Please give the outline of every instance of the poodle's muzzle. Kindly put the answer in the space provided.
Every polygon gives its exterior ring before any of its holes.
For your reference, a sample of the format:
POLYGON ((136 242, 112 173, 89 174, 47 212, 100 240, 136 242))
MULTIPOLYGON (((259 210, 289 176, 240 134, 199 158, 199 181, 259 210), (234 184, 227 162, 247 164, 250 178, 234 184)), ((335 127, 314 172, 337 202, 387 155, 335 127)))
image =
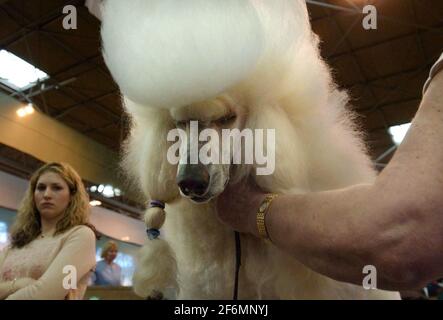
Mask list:
MULTIPOLYGON (((214 163, 202 164, 199 158, 197 163, 191 163, 190 158, 190 146, 188 145, 184 152, 180 153, 180 163, 177 170, 176 181, 182 196, 188 198, 197 203, 203 203, 209 201, 222 193, 229 181, 230 164, 222 164, 214 163)), ((198 152, 203 144, 202 142, 198 142, 198 152)))

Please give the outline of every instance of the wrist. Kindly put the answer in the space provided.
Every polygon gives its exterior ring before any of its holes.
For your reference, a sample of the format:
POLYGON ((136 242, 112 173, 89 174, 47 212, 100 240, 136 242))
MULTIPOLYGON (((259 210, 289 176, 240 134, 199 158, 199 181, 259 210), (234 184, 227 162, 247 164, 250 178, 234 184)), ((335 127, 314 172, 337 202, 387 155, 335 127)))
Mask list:
POLYGON ((270 240, 270 236, 268 232, 267 222, 270 209, 274 200, 278 195, 274 193, 270 193, 261 196, 260 199, 259 205, 254 208, 256 208, 255 217, 255 223, 253 227, 254 232, 254 236, 255 235, 262 239, 270 240))
POLYGON ((249 215, 248 220, 248 227, 249 233, 258 238, 260 238, 260 235, 257 226, 257 215, 259 208, 266 196, 266 194, 258 194, 253 197, 253 198, 251 202, 251 207, 252 209, 249 215))

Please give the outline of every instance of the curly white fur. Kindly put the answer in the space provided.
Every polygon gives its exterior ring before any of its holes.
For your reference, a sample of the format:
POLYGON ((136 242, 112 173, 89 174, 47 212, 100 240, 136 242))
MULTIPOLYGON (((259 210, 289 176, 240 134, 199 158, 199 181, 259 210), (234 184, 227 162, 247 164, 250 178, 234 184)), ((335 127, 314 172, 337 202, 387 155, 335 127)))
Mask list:
MULTIPOLYGON (((283 193, 308 192, 340 188, 348 185, 373 181, 375 174, 346 106, 348 102, 347 94, 338 90, 334 84, 329 70, 319 55, 317 37, 311 32, 305 0, 244 1, 192 0, 183 1, 163 0, 106 0, 102 32, 105 60, 124 95, 124 104, 132 119, 131 135, 126 144, 125 166, 139 183, 148 198, 167 201, 167 216, 163 230, 170 247, 162 239, 148 242, 135 279, 137 292, 145 297, 153 289, 163 289, 178 282, 181 290, 178 298, 227 299, 232 297, 234 270, 234 233, 217 221, 213 203, 196 205, 180 197, 175 181, 176 168, 167 162, 167 131, 174 127, 168 108, 179 107, 215 97, 221 94, 227 95, 247 112, 245 128, 276 129, 276 168, 271 176, 253 176, 257 183, 266 190, 283 193), (177 274, 171 259, 175 256, 177 263, 177 274)), ((398 293, 370 290, 332 280, 311 271, 277 248, 245 234, 242 239, 243 250, 239 297, 243 299, 285 299, 328 298, 333 299, 398 298, 398 293)), ((237 178, 246 176, 255 171, 248 165, 237 172, 237 178)))

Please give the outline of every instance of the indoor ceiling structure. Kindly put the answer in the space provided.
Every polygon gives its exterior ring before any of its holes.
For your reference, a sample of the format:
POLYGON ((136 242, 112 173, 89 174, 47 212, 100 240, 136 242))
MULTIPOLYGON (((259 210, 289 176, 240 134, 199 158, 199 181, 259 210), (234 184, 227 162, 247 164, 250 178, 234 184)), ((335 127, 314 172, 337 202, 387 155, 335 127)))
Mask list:
MULTIPOLYGON (((321 53, 328 63, 340 88, 349 90, 352 107, 359 115, 359 123, 366 135, 366 140, 373 160, 382 168, 392 154, 394 144, 388 131, 388 127, 410 122, 418 108, 421 98, 421 91, 431 66, 443 50, 443 1, 439 0, 307 0, 314 32, 318 35, 321 41, 321 53), (368 4, 373 4, 377 10, 377 30, 363 29, 362 20, 366 16, 361 9, 368 4)), ((84 5, 84 0, 71 1, 57 0, 0 0, 0 50, 4 49, 15 54, 48 74, 49 78, 27 90, 18 91, 4 85, 0 86, 1 91, 24 102, 32 102, 40 111, 117 152, 128 132, 128 119, 123 112, 118 88, 107 69, 100 52, 100 21, 90 13, 84 5), (67 4, 75 5, 78 15, 77 30, 65 30, 61 24, 65 15, 62 9, 67 4)), ((38 165, 38 161, 30 159, 7 146, 0 146, 0 163, 19 163, 30 170, 38 165)))

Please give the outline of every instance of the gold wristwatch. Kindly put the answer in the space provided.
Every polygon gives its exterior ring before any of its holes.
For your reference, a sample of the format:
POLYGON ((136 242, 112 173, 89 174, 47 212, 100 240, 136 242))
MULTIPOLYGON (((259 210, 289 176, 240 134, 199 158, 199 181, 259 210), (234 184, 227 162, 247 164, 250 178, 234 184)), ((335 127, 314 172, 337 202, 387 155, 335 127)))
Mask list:
POLYGON ((256 216, 256 220, 258 232, 261 238, 268 239, 269 239, 269 235, 266 228, 265 219, 267 213, 269 209, 271 203, 274 198, 277 197, 277 194, 268 194, 262 202, 260 206, 256 216))

